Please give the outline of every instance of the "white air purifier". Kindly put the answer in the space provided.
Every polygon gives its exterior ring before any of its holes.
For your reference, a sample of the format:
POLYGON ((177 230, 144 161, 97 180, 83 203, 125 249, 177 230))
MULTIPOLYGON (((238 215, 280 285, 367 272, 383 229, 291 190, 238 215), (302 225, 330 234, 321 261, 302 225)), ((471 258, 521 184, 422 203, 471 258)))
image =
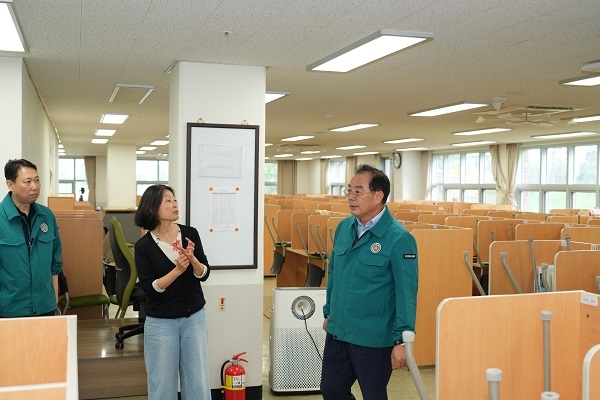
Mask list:
POLYGON ((318 391, 320 386, 322 362, 322 358, 326 335, 323 329, 323 306, 325 302, 325 288, 315 287, 283 287, 273 289, 273 305, 270 311, 270 359, 269 382, 272 392, 287 392, 318 391))

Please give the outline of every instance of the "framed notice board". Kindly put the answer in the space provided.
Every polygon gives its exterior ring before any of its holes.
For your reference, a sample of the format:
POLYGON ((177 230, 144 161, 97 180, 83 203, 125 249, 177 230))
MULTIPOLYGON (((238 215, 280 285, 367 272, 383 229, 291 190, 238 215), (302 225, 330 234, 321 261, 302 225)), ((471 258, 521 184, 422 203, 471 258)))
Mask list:
POLYGON ((186 178, 187 196, 186 223, 198 229, 211 269, 249 269, 258 267, 257 247, 258 231, 258 171, 259 127, 255 125, 202 124, 187 123, 187 143, 186 178))

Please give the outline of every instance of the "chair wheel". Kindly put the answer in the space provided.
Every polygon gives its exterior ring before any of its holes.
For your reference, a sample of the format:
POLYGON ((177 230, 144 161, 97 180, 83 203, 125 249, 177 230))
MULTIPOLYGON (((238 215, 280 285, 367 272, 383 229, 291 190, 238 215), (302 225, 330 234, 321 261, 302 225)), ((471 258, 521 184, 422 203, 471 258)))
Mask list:
POLYGON ((124 346, 124 343, 121 341, 119 341, 115 343, 115 349, 119 350, 123 350, 124 346))
POLYGON ((122 337, 124 333, 119 331, 115 335, 115 339, 118 341, 122 341, 122 337))

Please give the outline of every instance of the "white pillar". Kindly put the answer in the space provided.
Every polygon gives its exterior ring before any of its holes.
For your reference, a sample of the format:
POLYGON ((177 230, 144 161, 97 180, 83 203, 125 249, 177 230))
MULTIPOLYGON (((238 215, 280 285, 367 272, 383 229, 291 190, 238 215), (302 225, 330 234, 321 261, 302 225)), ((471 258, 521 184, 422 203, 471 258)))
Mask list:
POLYGON ((114 144, 109 143, 107 148, 106 169, 106 175, 107 181, 106 185, 107 193, 107 204, 105 208, 112 209, 124 209, 136 207, 136 145, 114 144))

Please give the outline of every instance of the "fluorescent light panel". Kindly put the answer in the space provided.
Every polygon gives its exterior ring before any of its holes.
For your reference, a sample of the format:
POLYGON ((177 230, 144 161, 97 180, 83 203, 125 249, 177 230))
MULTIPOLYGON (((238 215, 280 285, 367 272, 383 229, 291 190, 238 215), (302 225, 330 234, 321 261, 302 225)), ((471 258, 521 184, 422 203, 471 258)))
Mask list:
POLYGON ((25 52, 25 47, 20 28, 12 7, 12 0, 0 2, 0 51, 19 52, 25 52))
POLYGON ((355 156, 370 155, 379 154, 379 152, 371 151, 366 151, 368 152, 363 152, 353 153, 354 157, 355 156))
POLYGON ((600 120, 600 115, 596 115, 594 116, 580 117, 576 117, 571 119, 571 122, 577 123, 581 123, 586 122, 596 121, 600 120))
POLYGON ((350 145, 348 146, 336 147, 337 150, 350 150, 364 148, 367 146, 363 145, 350 145))
POLYGON ((101 118, 100 123, 111 124, 122 124, 129 118, 129 114, 118 114, 104 113, 101 118))
POLYGON ((169 144, 169 141, 167 140, 156 140, 152 142, 151 141, 150 145, 155 146, 160 146, 169 144))
POLYGON ((421 138, 405 138, 403 139, 397 139, 393 140, 385 141, 382 143, 389 144, 393 144, 406 143, 420 141, 425 140, 421 138))
POLYGON ((580 132, 572 132, 566 133, 552 134, 540 135, 532 136, 532 138, 539 139, 547 139, 568 138, 579 137, 592 136, 597 135, 597 132, 582 131, 580 132))
POLYGON ((299 153, 304 154, 317 154, 321 152, 322 151, 316 150, 312 150, 308 151, 302 151, 299 153))
POLYGON ((297 158, 296 161, 306 161, 313 160, 313 158, 297 158))
POLYGON ((427 147, 413 147, 411 148, 404 148, 394 150, 396 151, 403 151, 401 152, 410 151, 422 151, 430 149, 427 147))
POLYGON ((265 147, 271 146, 274 144, 270 143, 265 143, 265 147))
POLYGON ((330 131, 335 132, 346 132, 351 131, 368 128, 378 126, 380 126, 380 124, 370 123, 359 123, 351 125, 337 128, 330 129, 330 131))
POLYGON ((468 142, 456 143, 451 144, 452 146, 461 147, 475 146, 482 145, 490 144, 494 144, 497 142, 493 141, 476 141, 472 142, 468 142))
POLYGON ((329 155, 327 156, 322 156, 321 159, 327 159, 340 158, 343 156, 339 155, 329 155))
POLYGON ((272 156, 275 158, 280 158, 289 157, 293 156, 293 154, 285 153, 286 154, 280 154, 272 156))
POLYGON ((136 150, 136 155, 146 154, 145 153, 145 151, 138 150, 137 152, 136 150))
POLYGON ((433 40, 432 33, 405 32, 388 29, 383 29, 372 34, 318 61, 307 66, 307 70, 335 72, 347 72, 386 56, 425 41, 433 40))
POLYGON ((475 135, 493 133, 506 131, 510 131, 512 129, 508 128, 503 128, 493 127, 495 128, 490 128, 474 130, 457 132, 453 132, 452 135, 464 136, 475 135))
POLYGON ((156 149, 156 147, 152 146, 143 146, 138 149, 140 150, 147 151, 151 151, 156 149))
POLYGON ((108 139, 104 138, 96 138, 92 139, 91 143, 96 144, 106 144, 108 141, 108 139))
POLYGON ((114 129, 97 129, 95 133, 96 136, 109 136, 107 137, 113 136, 116 132, 116 130, 114 129))
POLYGON ((271 91, 267 91, 265 95, 265 103, 269 103, 269 102, 273 101, 290 94, 289 92, 283 92, 271 91))
POLYGON ((575 78, 568 79, 559 81, 559 84, 563 85, 580 86, 593 86, 600 85, 600 73, 593 73, 595 74, 590 74, 575 78))
POLYGON ((283 141, 298 141, 310 139, 314 138, 314 136, 309 136, 303 135, 305 136, 300 135, 302 136, 297 136, 286 138, 280 139, 283 141))
POLYGON ((407 114, 410 116, 420 116, 429 117, 441 115, 451 113, 458 112, 481 107, 489 105, 485 103, 470 102, 466 101, 447 105, 430 109, 419 111, 412 113, 407 114))

